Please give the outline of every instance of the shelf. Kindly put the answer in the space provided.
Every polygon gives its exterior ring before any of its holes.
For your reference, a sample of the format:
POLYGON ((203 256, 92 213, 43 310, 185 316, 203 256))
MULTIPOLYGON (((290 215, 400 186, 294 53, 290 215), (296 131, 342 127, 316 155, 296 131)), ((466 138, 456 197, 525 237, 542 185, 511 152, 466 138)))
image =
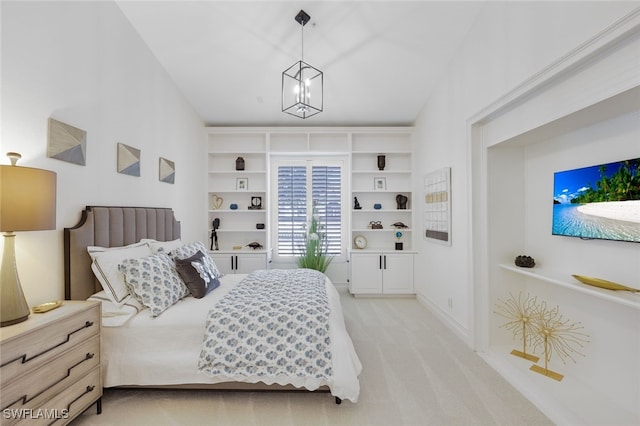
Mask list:
POLYGON ((252 194, 259 193, 263 194, 266 193, 266 190, 262 189, 258 190, 225 190, 219 191, 213 190, 209 190, 208 193, 213 194, 244 194, 248 195, 252 194))
MULTIPOLYGON (((488 364, 508 379, 510 383, 531 400, 539 400, 539 395, 545 395, 556 401, 562 411, 571 411, 579 400, 581 422, 576 420, 575 424, 604 425, 639 425, 637 416, 621 407, 615 398, 615 394, 607 393, 599 389, 594 389, 578 377, 569 375, 564 378, 559 387, 557 382, 541 375, 532 373, 529 369, 531 362, 509 354, 517 345, 492 345, 487 353, 478 353, 488 364)), ((562 418, 573 418, 573 413, 565 413, 562 418)), ((557 365, 559 372, 564 372, 562 365, 557 365)))
POLYGON ((368 190, 364 189, 360 190, 358 189, 354 189, 351 194, 368 193, 389 194, 410 194, 412 190, 368 190))
POLYGON ((352 232, 396 232, 397 230, 401 230, 404 232, 410 232, 413 230, 410 228, 394 228, 388 227, 390 228, 376 229, 366 228, 362 228, 352 229, 352 232))
POLYGON ((640 293, 634 293, 623 291, 616 291, 603 289, 572 281, 571 274, 565 274, 552 271, 548 271, 538 267, 530 268, 521 268, 506 264, 498 264, 500 268, 519 274, 546 282, 578 292, 626 306, 636 309, 640 309, 640 293))
POLYGON ((383 171, 377 170, 352 170, 352 174, 378 174, 383 175, 404 174, 411 175, 412 173, 411 171, 403 170, 381 170, 383 171))
POLYGON ((215 175, 232 175, 240 177, 242 177, 238 175, 249 174, 259 174, 263 175, 267 172, 264 170, 252 170, 234 171, 228 170, 230 171, 208 171, 208 174, 215 175))
MULTIPOLYGON (((218 228, 216 232, 221 233, 247 233, 251 232, 260 233, 265 233, 267 229, 260 229, 252 228, 254 229, 238 228, 237 229, 231 228, 218 228)), ((213 231, 209 228, 209 232, 213 231)))
POLYGON ((229 249, 211 250, 207 250, 211 254, 267 254, 271 251, 268 249, 251 249, 243 246, 243 248, 238 250, 229 249))
POLYGON ((412 153, 411 151, 403 150, 392 150, 386 149, 381 151, 363 150, 356 150, 352 151, 352 155, 364 154, 371 155, 381 155, 398 154, 411 155, 412 153))
POLYGON ((386 213, 410 213, 413 211, 410 209, 366 209, 362 208, 364 209, 352 209, 354 213, 381 213, 379 212, 386 213))
POLYGON ((417 254, 418 252, 414 250, 398 250, 382 248, 378 248, 372 247, 373 248, 357 249, 355 248, 349 249, 350 254, 407 254, 417 254))
POLYGON ((236 210, 228 209, 209 209, 209 213, 265 213, 267 209, 249 209, 245 208, 243 209, 234 209, 236 210))

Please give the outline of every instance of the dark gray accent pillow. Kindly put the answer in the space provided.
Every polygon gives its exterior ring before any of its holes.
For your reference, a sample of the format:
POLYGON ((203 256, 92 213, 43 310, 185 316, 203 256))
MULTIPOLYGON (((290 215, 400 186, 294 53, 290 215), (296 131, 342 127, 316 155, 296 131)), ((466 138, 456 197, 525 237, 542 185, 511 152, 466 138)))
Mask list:
POLYGON ((184 259, 176 259, 175 263, 177 271, 192 295, 196 298, 201 298, 220 285, 219 280, 209 268, 204 260, 205 256, 202 251, 198 251, 193 255, 184 259))

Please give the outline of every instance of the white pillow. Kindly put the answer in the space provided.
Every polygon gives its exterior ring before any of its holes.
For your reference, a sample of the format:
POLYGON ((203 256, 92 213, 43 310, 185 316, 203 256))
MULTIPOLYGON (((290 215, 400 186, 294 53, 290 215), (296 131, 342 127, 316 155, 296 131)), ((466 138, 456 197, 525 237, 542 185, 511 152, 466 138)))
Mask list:
POLYGON ((125 302, 122 306, 118 306, 112 302, 103 290, 89 297, 87 300, 93 301, 97 301, 101 303, 102 321, 102 327, 119 327, 125 325, 131 318, 144 309, 147 308, 139 302, 132 295, 128 296, 125 302))
POLYGON ((101 285, 107 295, 116 305, 121 306, 126 302, 127 298, 130 294, 129 290, 125 283, 124 276, 118 269, 118 266, 124 259, 144 257, 152 254, 151 249, 147 243, 139 242, 128 246, 107 248, 95 246, 88 246, 87 250, 93 261, 91 268, 101 285))
POLYGON ((178 239, 170 241, 159 241, 152 239, 142 239, 141 242, 145 242, 150 246, 153 253, 163 253, 167 254, 173 250, 183 245, 182 240, 178 239))
POLYGON ((152 317, 156 317, 177 302, 189 294, 189 290, 183 282, 168 255, 159 253, 142 258, 124 259, 119 266, 120 271, 124 273, 126 283, 132 293, 141 303, 150 308, 152 317))

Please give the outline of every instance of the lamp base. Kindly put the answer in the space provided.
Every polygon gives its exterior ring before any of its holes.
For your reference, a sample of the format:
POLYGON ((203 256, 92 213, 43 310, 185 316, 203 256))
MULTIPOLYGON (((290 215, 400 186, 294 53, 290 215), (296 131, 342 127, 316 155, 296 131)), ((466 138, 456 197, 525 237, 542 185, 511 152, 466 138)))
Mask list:
POLYGON ((0 310, 0 327, 8 326, 22 322, 28 319, 30 312, 20 284, 15 259, 15 234, 7 231, 4 235, 4 247, 2 263, 2 271, 0 277, 0 310))
POLYGON ((0 323, 0 328, 20 323, 27 320, 29 316, 30 315, 28 315, 12 320, 5 321, 0 323))

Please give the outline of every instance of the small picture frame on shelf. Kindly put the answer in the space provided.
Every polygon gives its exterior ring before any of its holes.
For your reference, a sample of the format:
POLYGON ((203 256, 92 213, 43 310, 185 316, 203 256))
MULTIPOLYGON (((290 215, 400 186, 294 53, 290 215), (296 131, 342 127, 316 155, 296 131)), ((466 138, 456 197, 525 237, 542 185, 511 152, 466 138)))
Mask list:
POLYGON ((248 189, 248 178, 237 178, 236 181, 236 190, 239 191, 247 191, 248 189))
POLYGON ((384 177, 375 177, 374 180, 374 190, 377 191, 385 191, 386 189, 386 178, 384 177))

